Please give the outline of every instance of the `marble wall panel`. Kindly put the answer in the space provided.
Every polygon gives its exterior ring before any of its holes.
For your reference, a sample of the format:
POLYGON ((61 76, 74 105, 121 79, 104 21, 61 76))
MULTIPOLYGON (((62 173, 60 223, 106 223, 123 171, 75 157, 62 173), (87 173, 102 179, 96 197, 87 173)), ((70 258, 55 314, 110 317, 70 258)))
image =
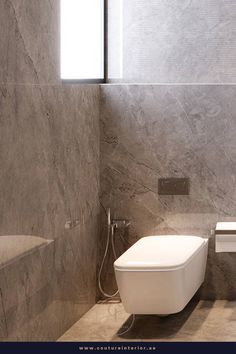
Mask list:
POLYGON ((51 84, 60 83, 60 0, 42 0, 38 1, 26 0, 0 0, 0 23, 1 30, 0 53, 0 84, 4 83, 31 84, 51 84))
POLYGON ((1 273, 2 291, 2 303, 0 303, 0 338, 10 340, 53 340, 58 337, 87 310, 94 304, 96 293, 96 264, 99 205, 98 201, 99 179, 99 87, 95 85, 63 85, 60 79, 60 0, 0 0, 0 27, 1 31, 0 48, 0 181, 1 188, 0 215, 0 235, 22 234, 39 236, 53 240, 54 253, 42 263, 37 252, 31 257, 27 257, 17 265, 8 267, 1 273), (67 220, 79 220, 79 225, 72 230, 65 230, 64 225, 67 220), (49 267, 48 262, 52 255, 53 264, 49 267), (7 316, 2 316, 2 305, 7 316))
POLYGON ((114 81, 128 82, 165 83, 236 83, 235 57, 236 49, 236 5, 234 0, 130 0, 111 0, 109 3, 110 9, 108 21, 109 29, 108 44, 110 64, 108 62, 109 80, 114 81), (117 7, 117 2, 121 3, 123 10, 115 11, 117 7), (118 22, 119 31, 113 24, 118 22), (118 45, 122 40, 122 46, 118 45), (116 68, 113 67, 116 62, 116 68))
POLYGON ((62 88, 56 87, 28 87, 0 86, 0 132, 1 138, 0 162, 1 168, 0 183, 3 187, 0 205, 0 234, 33 234, 52 239, 59 237, 66 233, 64 226, 66 220, 79 219, 81 223, 88 218, 92 210, 96 209, 97 202, 96 197, 99 184, 98 178, 99 156, 97 139, 99 135, 98 122, 98 87, 66 86, 62 88), (90 179, 88 184, 88 175, 90 179))
MULTIPOLYGON (((192 234, 208 237, 218 220, 235 220, 236 200, 235 188, 236 176, 236 157, 235 142, 236 120, 235 86, 159 85, 103 85, 101 89, 102 102, 101 113, 101 197, 103 220, 102 238, 106 233, 106 222, 104 209, 111 207, 113 217, 126 218, 132 221, 123 241, 117 235, 116 240, 122 251, 142 236, 157 234, 192 234), (158 177, 190 177, 190 196, 158 196, 158 177)), ((206 281, 201 296, 205 298, 236 298, 235 266, 235 254, 214 254, 214 240, 211 239, 206 281)), ((115 287, 112 265, 112 259, 105 277, 104 282, 107 289, 115 287)))
POLYGON ((3 304, 2 293, 0 288, 0 341, 1 341, 6 338, 8 333, 7 332, 7 326, 6 317, 3 304))
POLYGON ((2 297, 7 323, 7 340, 53 340, 60 336, 64 331, 95 303, 96 291, 96 264, 99 204, 98 200, 99 180, 99 86, 86 86, 68 85, 64 86, 0 85, 0 166, 0 183, 2 187, 2 196, 0 204, 0 235, 22 234, 39 236, 54 240, 53 251, 50 255, 35 253, 22 259, 20 263, 4 268, 1 273, 2 297), (67 220, 79 220, 79 225, 71 230, 65 230, 64 225, 67 220), (40 330, 35 331, 36 325, 40 330))

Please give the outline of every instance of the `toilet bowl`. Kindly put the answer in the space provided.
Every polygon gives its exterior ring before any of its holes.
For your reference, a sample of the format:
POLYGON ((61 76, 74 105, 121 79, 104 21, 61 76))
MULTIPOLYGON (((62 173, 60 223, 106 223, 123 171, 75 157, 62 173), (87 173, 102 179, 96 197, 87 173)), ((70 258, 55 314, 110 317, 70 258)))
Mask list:
POLYGON ((182 236, 178 235, 162 236, 146 236, 139 240, 114 262, 114 266, 117 283, 123 305, 127 313, 136 314, 153 314, 166 315, 180 312, 187 304, 204 281, 208 248, 208 240, 197 236, 182 236))

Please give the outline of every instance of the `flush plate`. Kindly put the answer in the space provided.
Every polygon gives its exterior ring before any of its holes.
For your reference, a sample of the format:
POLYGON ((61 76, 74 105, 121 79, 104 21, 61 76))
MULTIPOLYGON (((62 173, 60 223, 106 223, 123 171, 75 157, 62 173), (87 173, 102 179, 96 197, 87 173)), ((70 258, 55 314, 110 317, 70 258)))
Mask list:
POLYGON ((189 195, 189 178, 159 178, 158 181, 158 194, 161 195, 189 195))

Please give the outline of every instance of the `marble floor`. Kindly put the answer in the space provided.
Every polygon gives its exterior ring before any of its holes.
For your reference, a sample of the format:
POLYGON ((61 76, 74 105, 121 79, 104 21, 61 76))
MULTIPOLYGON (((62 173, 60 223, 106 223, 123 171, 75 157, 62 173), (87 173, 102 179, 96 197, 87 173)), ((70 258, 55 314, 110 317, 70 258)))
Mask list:
POLYGON ((88 312, 58 340, 61 341, 87 341, 91 342, 96 341, 168 341, 236 341, 236 301, 228 301, 219 300, 215 301, 191 301, 181 313, 164 317, 159 317, 155 315, 136 315, 132 328, 126 334, 121 334, 128 328, 132 321, 132 316, 126 313, 121 303, 115 302, 97 304, 88 312))

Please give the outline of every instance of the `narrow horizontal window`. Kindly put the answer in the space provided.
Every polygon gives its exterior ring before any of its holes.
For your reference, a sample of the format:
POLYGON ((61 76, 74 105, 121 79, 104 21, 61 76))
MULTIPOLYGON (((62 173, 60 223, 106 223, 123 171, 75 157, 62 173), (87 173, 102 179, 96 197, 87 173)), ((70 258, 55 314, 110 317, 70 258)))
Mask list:
POLYGON ((104 80, 104 0, 61 0, 61 79, 66 80, 104 80))

